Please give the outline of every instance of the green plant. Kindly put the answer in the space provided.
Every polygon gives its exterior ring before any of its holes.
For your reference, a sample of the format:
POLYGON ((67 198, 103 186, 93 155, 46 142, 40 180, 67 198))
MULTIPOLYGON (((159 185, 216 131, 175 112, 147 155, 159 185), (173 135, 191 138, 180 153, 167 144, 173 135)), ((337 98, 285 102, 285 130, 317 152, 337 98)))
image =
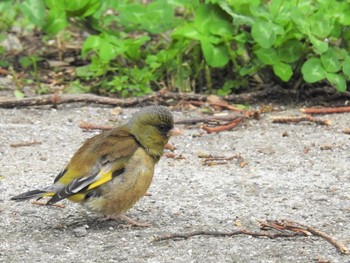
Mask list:
MULTIPOLYGON (((248 88, 250 79, 278 82, 287 87, 296 88, 303 82, 314 84, 326 80, 339 91, 345 91, 350 77, 350 5, 349 1, 326 0, 273 0, 269 1, 255 0, 173 0, 169 1, 159 0, 149 1, 145 4, 129 0, 80 0, 76 1, 60 0, 25 0, 16 4, 16 10, 21 10, 32 24, 52 36, 63 30, 69 30, 69 25, 79 26, 90 33, 82 45, 81 54, 88 64, 76 70, 78 78, 93 82, 94 90, 104 90, 125 96, 142 95, 165 86, 183 92, 206 92, 227 95, 239 88, 248 88)), ((0 14, 9 5, 10 1, 0 2, 0 14)), ((10 22, 18 15, 9 13, 10 22)))
POLYGON ((40 80, 38 68, 38 62, 42 61, 43 60, 42 58, 35 55, 31 55, 33 56, 24 56, 20 57, 19 62, 20 63, 22 67, 27 68, 32 67, 33 69, 32 73, 37 85, 37 87, 40 87, 40 80))

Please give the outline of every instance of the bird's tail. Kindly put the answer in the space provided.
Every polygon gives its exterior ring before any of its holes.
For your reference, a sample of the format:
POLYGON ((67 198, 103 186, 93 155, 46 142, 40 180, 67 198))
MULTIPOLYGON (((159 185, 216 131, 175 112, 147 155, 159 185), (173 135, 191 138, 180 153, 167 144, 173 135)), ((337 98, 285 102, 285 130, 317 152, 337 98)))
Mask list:
POLYGON ((35 199, 33 198, 39 199, 43 197, 49 196, 53 196, 55 193, 56 192, 52 192, 45 190, 33 190, 26 192, 16 196, 12 197, 11 200, 20 201, 26 200, 29 199, 35 199))

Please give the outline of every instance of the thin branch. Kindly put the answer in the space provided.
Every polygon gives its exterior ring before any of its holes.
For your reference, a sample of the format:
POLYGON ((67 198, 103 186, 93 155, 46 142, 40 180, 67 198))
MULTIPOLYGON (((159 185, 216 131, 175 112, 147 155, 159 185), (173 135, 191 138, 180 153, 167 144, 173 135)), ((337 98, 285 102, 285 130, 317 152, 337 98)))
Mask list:
POLYGON ((209 133, 218 132, 226 131, 230 130, 234 128, 241 122, 242 118, 237 118, 237 119, 229 123, 229 124, 217 126, 215 127, 209 127, 205 125, 201 126, 201 128, 209 133))
POLYGON ((333 237, 328 234, 327 234, 320 230, 315 228, 301 223, 295 222, 288 220, 284 220, 284 224, 295 226, 299 226, 298 225, 304 228, 313 235, 316 236, 320 237, 324 239, 335 247, 343 254, 350 254, 350 250, 343 244, 339 241, 337 240, 333 237))
POLYGON ((113 126, 109 125, 103 125, 93 124, 83 121, 82 120, 79 124, 79 128, 83 129, 84 130, 110 130, 114 127, 113 126))
POLYGON ((346 106, 348 107, 338 107, 320 108, 301 108, 300 111, 306 114, 326 114, 341 113, 350 112, 350 106, 346 106))
POLYGON ((236 107, 231 105, 224 101, 224 102, 207 102, 197 101, 189 101, 187 102, 196 106, 202 106, 206 104, 211 105, 209 106, 214 106, 228 109, 232 111, 241 112, 242 112, 242 110, 236 107))
POLYGON ((224 121, 228 122, 233 121, 239 118, 246 118, 248 117, 242 114, 229 114, 231 115, 221 116, 212 116, 193 118, 188 118, 175 120, 175 124, 189 124, 204 123, 217 122, 224 121))
POLYGON ((301 234, 295 233, 277 233, 261 232, 251 231, 246 229, 242 229, 240 230, 233 231, 229 232, 213 231, 196 231, 184 233, 176 233, 153 237, 151 241, 160 241, 172 239, 187 239, 191 237, 203 235, 209 236, 224 237, 230 237, 240 235, 247 235, 255 237, 267 237, 272 239, 280 237, 294 237, 299 235, 301 234))
POLYGON ((272 123, 297 123, 305 121, 310 122, 312 122, 321 125, 327 125, 327 126, 331 124, 331 121, 329 120, 325 120, 317 118, 311 117, 313 116, 309 116, 305 115, 307 116, 295 116, 277 117, 271 117, 272 121, 272 123))
MULTIPOLYGON (((106 97, 90 94, 50 94, 20 99, 12 98, 0 99, 0 107, 5 108, 25 107, 47 105, 57 105, 69 103, 91 103, 115 106, 128 107, 136 106, 144 104, 158 103, 167 104, 169 100, 202 101, 207 101, 208 95, 188 93, 181 93, 160 91, 158 92, 153 92, 152 94, 134 98, 129 98, 123 99, 106 97)), ((224 100, 237 103, 243 103, 265 97, 271 92, 271 88, 266 90, 263 90, 249 93, 239 94, 234 94, 221 97, 224 100)))
POLYGON ((350 128, 346 128, 341 131, 345 134, 346 134, 350 135, 350 128))
POLYGON ((260 227, 262 230, 266 230, 270 229, 279 231, 278 232, 256 231, 251 231, 246 229, 242 229, 229 232, 217 231, 205 231, 207 230, 189 232, 185 233, 174 233, 161 236, 153 237, 153 241, 159 241, 173 239, 187 239, 194 236, 204 235, 209 236, 214 236, 229 237, 239 235, 247 235, 255 237, 267 237, 273 239, 273 238, 284 237, 309 236, 313 235, 320 237, 324 239, 335 247, 343 254, 350 254, 350 250, 342 243, 331 236, 318 229, 299 223, 288 220, 274 221, 276 220, 271 220, 264 222, 260 222, 260 227))
POLYGON ((143 102, 150 99, 150 96, 139 98, 122 99, 105 97, 89 94, 50 94, 48 95, 42 95, 34 97, 19 99, 6 99, 0 101, 0 107, 6 108, 23 107, 30 106, 53 105, 57 105, 62 104, 79 102, 100 104, 118 106, 122 106, 126 107, 130 106, 134 106, 143 102))
POLYGON ((211 155, 205 156, 199 156, 199 158, 203 159, 203 165, 210 166, 218 165, 223 164, 227 164, 227 161, 232 161, 230 160, 236 159, 240 161, 241 164, 243 162, 243 158, 239 155, 241 154, 236 154, 228 157, 222 156, 215 156, 211 155))
POLYGON ((43 143, 40 141, 33 141, 31 142, 26 142, 16 143, 10 144, 10 146, 15 148, 18 147, 22 147, 36 145, 43 143))

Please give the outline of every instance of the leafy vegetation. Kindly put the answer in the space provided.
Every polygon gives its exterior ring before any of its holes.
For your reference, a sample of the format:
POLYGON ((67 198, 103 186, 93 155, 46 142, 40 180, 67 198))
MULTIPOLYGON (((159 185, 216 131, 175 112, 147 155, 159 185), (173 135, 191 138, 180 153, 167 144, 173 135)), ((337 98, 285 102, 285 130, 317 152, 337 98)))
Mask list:
MULTIPOLYGON (((81 87, 85 90, 82 83, 93 79, 95 90, 117 93, 121 96, 142 95, 164 87, 184 92, 206 92, 224 95, 232 93, 236 89, 249 87, 250 80, 257 82, 277 82, 285 87, 298 88, 303 83, 316 83, 327 81, 339 91, 345 91, 350 77, 350 1, 324 0, 273 0, 269 1, 259 0, 187 0, 155 0, 145 4, 138 1, 90 0, 25 0, 16 2, 5 0, 0 3, 0 27, 3 32, 8 31, 15 25, 30 30, 42 30, 46 36, 45 41, 55 36, 67 34, 76 26, 89 33, 81 45, 81 57, 87 62, 76 69, 77 77, 83 82, 74 81, 74 89, 81 87)), ((40 56, 33 54, 23 54, 19 63, 24 67, 32 67, 34 79, 38 81, 38 64, 41 60, 40 56)), ((6 61, 2 60, 1 65, 6 67, 6 61)), ((6 34, 1 34, 0 39, 6 38, 6 34)), ((6 52, 0 48, 0 54, 6 52)))

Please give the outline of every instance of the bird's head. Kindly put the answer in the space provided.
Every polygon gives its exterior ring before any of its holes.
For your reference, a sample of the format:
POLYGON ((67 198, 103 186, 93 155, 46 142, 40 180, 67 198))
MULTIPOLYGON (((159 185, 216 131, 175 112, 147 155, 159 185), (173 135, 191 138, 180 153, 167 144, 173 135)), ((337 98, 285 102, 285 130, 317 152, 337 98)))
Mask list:
POLYGON ((164 147, 167 143, 170 137, 172 136, 181 134, 180 130, 174 127, 174 121, 173 117, 171 113, 166 107, 162 106, 150 106, 142 109, 133 116, 128 125, 132 134, 148 153, 155 158, 159 159, 163 153, 164 147))

